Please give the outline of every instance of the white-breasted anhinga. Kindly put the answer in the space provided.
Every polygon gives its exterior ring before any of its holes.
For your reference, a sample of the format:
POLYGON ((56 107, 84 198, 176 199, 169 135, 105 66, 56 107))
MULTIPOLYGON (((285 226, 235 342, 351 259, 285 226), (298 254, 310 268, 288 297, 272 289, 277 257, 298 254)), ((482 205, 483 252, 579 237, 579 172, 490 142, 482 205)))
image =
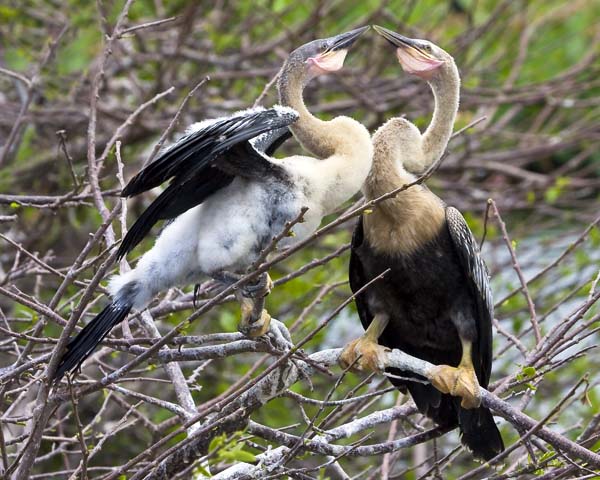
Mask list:
MULTIPOLYGON (((128 232, 119 248, 117 257, 121 258, 135 247, 159 220, 174 219, 161 233, 152 249, 143 255, 133 270, 112 278, 108 286, 113 301, 69 342, 54 378, 59 379, 68 371, 76 369, 113 327, 122 321, 132 309, 143 310, 157 293, 174 286, 197 283, 205 275, 227 284, 238 281, 277 234, 284 230, 286 223, 297 218, 303 207, 308 207, 302 222, 294 226, 294 236, 283 238, 278 246, 284 247, 306 238, 315 231, 324 215, 330 213, 359 190, 370 170, 373 150, 368 130, 349 117, 338 117, 328 121, 321 121, 308 112, 303 102, 302 91, 307 82, 316 76, 341 69, 348 49, 367 27, 328 38, 310 42, 292 52, 284 65, 278 85, 281 105, 270 109, 257 108, 239 112, 230 117, 210 120, 192 125, 186 134, 134 177, 121 193, 127 197, 139 194, 170 180, 169 185, 142 214, 128 232), (299 141, 318 158, 300 155, 277 159, 270 156, 285 134, 288 126, 299 141)), ((241 331, 251 336, 263 335, 268 329, 271 316, 261 306, 257 313, 253 298, 262 298, 270 290, 270 279, 264 274, 256 284, 244 287, 239 297, 242 302, 241 331)))
MULTIPOLYGON (((450 427, 459 426, 463 443, 479 458, 490 459, 503 450, 503 443, 490 411, 480 405, 479 386, 487 387, 491 373, 493 304, 487 269, 480 255, 477 243, 459 210, 446 205, 425 186, 415 185, 376 206, 371 214, 361 216, 353 235, 349 273, 351 289, 355 292, 389 268, 385 276, 356 297, 357 309, 366 334, 347 345, 340 360, 344 366, 355 364, 358 370, 381 370, 385 348, 396 348, 437 365, 431 379, 432 385, 391 377, 391 382, 404 392, 408 389, 420 411, 440 425, 450 427)), ((408 170, 419 171, 437 161, 445 150, 451 135, 459 103, 460 77, 453 58, 442 49, 428 41, 407 38, 387 29, 375 27, 376 31, 394 45, 398 59, 403 69, 426 80, 433 91, 435 108, 431 123, 423 134, 408 119, 392 118, 377 130, 373 137, 374 151, 373 166, 363 188, 364 197, 370 200, 416 180, 408 170)), ((390 373, 406 378, 416 378, 413 373, 391 369, 390 373)))

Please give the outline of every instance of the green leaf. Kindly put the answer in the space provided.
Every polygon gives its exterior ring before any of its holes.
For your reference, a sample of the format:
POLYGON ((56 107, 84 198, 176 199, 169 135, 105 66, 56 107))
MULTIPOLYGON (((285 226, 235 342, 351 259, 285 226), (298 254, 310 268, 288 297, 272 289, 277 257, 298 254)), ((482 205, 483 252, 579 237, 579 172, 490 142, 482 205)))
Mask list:
MULTIPOLYGON (((521 381, 533 378, 536 375, 537 371, 535 367, 531 366, 526 366, 528 367, 523 367, 521 371, 517 374, 517 378, 520 382, 521 381)), ((534 390, 535 390, 535 387, 530 387, 534 390)))
POLYGON ((217 449, 222 445, 225 443, 226 438, 226 434, 222 434, 222 435, 217 436, 212 439, 209 445, 209 452, 213 451, 217 449))
POLYGON ((194 478, 196 478, 198 476, 202 475, 206 477, 212 477, 212 475, 206 469, 201 466, 198 466, 194 468, 194 478))
POLYGON ((558 177, 555 181, 554 185, 547 189, 544 195, 546 201, 551 204, 555 203, 560 197, 571 182, 571 179, 567 177, 558 177))
POLYGON ((8 6, 2 5, 0 5, 0 20, 7 21, 13 20, 18 14, 17 10, 8 6))
MULTIPOLYGON (((256 461, 256 456, 253 454, 244 450, 240 449, 236 448, 230 451, 219 452, 219 456, 223 459, 233 461, 244 462, 248 463, 256 461)), ((239 446, 243 447, 243 444, 239 446)))

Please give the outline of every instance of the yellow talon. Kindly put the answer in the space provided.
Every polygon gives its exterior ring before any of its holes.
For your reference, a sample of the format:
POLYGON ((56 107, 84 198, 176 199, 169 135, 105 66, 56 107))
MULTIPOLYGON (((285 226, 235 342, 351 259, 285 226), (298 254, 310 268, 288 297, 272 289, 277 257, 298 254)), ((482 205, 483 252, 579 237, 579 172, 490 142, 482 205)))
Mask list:
POLYGON ((339 358, 339 362, 342 367, 347 368, 351 366, 353 370, 362 372, 364 371, 383 372, 385 366, 386 354, 389 350, 367 336, 363 336, 347 344, 339 358))
POLYGON ((390 350, 378 344, 378 339, 387 325, 389 318, 384 315, 379 314, 374 316, 368 328, 363 336, 347 344, 339 358, 339 363, 344 368, 349 368, 352 364, 352 369, 358 371, 366 371, 383 372, 385 367, 386 353, 390 350))
POLYGON ((238 330, 245 335, 252 338, 261 336, 268 332, 270 325, 271 317, 265 308, 263 308, 265 302, 263 298, 256 299, 240 296, 239 298, 241 305, 241 318, 238 326, 238 330))
POLYGON ((240 322, 238 326, 238 330, 245 335, 249 337, 253 338, 261 336, 265 334, 269 331, 270 325, 271 317, 267 310, 263 309, 260 317, 257 321, 253 322, 244 321, 244 318, 240 322))
POLYGON ((480 388, 475 371, 472 364, 471 355, 471 343, 463 340, 463 353, 460 365, 456 367, 445 365, 439 365, 432 368, 429 374, 429 379, 434 387, 443 393, 462 398, 461 406, 466 409, 478 408, 481 403, 480 392, 480 388))

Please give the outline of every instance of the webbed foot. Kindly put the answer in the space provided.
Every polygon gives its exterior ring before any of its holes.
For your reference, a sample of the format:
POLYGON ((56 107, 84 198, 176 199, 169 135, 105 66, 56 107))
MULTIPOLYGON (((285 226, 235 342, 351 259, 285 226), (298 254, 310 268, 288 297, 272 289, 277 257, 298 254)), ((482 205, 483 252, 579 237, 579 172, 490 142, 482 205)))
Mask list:
POLYGON ((364 335, 353 341, 347 344, 339 358, 339 363, 343 368, 347 368, 351 366, 352 370, 362 372, 369 371, 381 373, 385 369, 386 353, 391 350, 382 346, 368 336, 364 335))
POLYGON ((449 394, 453 396, 462 397, 461 406, 466 409, 471 409, 479 407, 481 403, 480 392, 480 387, 474 369, 469 366, 452 367, 447 365, 439 365, 430 370, 429 379, 434 387, 443 393, 449 394))
POLYGON ((258 299, 254 299, 245 297, 240 297, 241 309, 241 318, 238 327, 238 331, 251 338, 258 337, 264 335, 269 329, 271 317, 264 308, 264 296, 258 299))

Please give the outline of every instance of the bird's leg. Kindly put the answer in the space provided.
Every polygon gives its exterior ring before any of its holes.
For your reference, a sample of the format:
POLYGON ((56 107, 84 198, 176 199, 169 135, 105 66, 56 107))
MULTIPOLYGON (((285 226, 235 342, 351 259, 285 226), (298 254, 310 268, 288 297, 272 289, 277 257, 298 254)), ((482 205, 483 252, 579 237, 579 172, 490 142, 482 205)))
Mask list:
MULTIPOLYGON (((269 329, 271 317, 265 309, 265 296, 269 294, 272 288, 273 283, 268 273, 264 272, 254 284, 247 285, 235 291, 235 295, 240 303, 241 309, 241 318, 237 329, 242 333, 250 337, 257 337, 265 334, 269 329)), ((226 285, 230 285, 235 283, 241 279, 244 275, 226 271, 220 271, 212 274, 211 276, 218 281, 226 285)))
POLYGON ((236 292, 236 296, 241 306, 241 318, 238 326, 238 330, 245 335, 249 337, 256 337, 264 335, 269 329, 271 318, 264 307, 265 303, 265 297, 255 298, 246 297, 243 292, 236 292))
POLYGON ((383 372, 385 365, 385 354, 390 350, 378 344, 378 340, 388 323, 389 317, 383 314, 376 314, 366 331, 361 337, 347 344, 339 358, 339 362, 342 367, 347 368, 351 366, 354 370, 361 371, 368 371, 383 372))
POLYGON ((242 314, 241 319, 238 325, 238 330, 242 333, 250 337, 256 337, 264 335, 269 329, 271 318, 265 308, 265 298, 271 291, 273 283, 268 273, 264 272, 255 284, 246 286, 239 292, 238 299, 240 301, 242 314))
MULTIPOLYGON (((273 283, 268 273, 264 272, 258 276, 258 278, 255 283, 245 285, 239 289, 246 298, 259 298, 268 295, 272 289, 273 283)), ((245 275, 223 270, 212 274, 211 277, 227 286, 237 283, 245 275)))
POLYGON ((471 409, 479 407, 481 402, 480 393, 480 388, 472 362, 471 352, 472 348, 472 342, 461 338, 462 348, 462 356, 461 361, 458 367, 453 367, 446 365, 440 365, 433 367, 429 374, 429 379, 434 387, 443 393, 461 397, 461 406, 466 409, 471 409))
POLYGON ((242 291, 245 296, 251 298, 261 298, 267 296, 271 291, 273 287, 273 282, 270 276, 267 272, 263 272, 258 278, 254 284, 246 285, 242 288, 242 291))

